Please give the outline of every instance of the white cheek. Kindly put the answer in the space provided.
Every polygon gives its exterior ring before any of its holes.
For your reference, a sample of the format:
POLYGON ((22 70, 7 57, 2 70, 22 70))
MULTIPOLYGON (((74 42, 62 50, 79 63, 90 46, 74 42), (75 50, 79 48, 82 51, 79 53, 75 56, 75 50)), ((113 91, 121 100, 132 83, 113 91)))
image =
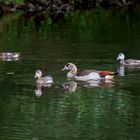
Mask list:
POLYGON ((37 73, 37 77, 40 78, 41 77, 39 73, 37 73))
POLYGON ((124 59, 124 56, 120 56, 116 59, 119 60, 119 59, 122 60, 124 59))
POLYGON ((66 67, 66 70, 71 70, 71 68, 70 67, 66 67))

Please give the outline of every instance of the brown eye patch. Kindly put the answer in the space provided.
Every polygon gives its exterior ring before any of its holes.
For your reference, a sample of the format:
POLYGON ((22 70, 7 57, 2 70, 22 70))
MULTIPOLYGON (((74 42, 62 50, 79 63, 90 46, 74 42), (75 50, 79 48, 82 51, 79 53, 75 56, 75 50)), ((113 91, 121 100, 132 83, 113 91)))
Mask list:
POLYGON ((70 64, 68 64, 70 63, 66 64, 66 67, 69 67, 70 64))

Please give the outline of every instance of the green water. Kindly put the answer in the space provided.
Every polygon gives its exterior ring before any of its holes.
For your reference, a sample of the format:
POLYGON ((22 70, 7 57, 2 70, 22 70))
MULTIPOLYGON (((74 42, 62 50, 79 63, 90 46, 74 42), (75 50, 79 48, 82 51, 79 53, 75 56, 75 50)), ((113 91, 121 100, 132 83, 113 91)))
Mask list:
POLYGON ((16 61, 0 61, 0 140, 57 140, 55 139, 64 140, 122 140, 136 140, 140 139, 140 92, 139 88, 140 82, 140 69, 125 69, 125 76, 117 76, 113 82, 108 84, 103 84, 97 87, 93 86, 87 87, 87 85, 79 82, 71 81, 72 89, 64 89, 64 85, 66 84, 66 73, 60 71, 68 61, 76 64, 79 71, 85 69, 89 69, 110 70, 115 71, 118 69, 119 65, 116 59, 119 52, 124 52, 127 58, 136 58, 140 59, 140 14, 128 14, 122 13, 118 14, 107 11, 106 12, 102 11, 101 12, 93 11, 94 12, 78 13, 74 14, 70 21, 69 17, 65 17, 64 21, 56 24, 49 24, 47 20, 44 21, 39 28, 35 26, 33 20, 24 21, 18 16, 14 16, 10 15, 0 19, 0 52, 20 52, 21 54, 20 60, 16 61), (49 74, 53 76, 54 80, 54 84, 49 88, 43 87, 38 91, 42 94, 38 96, 34 93, 37 88, 35 83, 34 74, 36 69, 41 69, 45 75, 49 74))

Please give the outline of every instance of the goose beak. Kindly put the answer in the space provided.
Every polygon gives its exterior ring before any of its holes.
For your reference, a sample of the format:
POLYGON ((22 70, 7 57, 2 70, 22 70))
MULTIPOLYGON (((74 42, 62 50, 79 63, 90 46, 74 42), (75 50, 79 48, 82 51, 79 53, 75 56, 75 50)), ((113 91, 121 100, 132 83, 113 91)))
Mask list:
POLYGON ((64 68, 62 69, 60 70, 63 71, 66 69, 64 68))
POLYGON ((67 70, 67 69, 66 65, 63 69, 60 70, 62 71, 67 70))
POLYGON ((35 74, 34 78, 37 78, 38 76, 39 75, 35 74))
POLYGON ((121 60, 119 59, 121 58, 117 57, 117 61, 121 60))

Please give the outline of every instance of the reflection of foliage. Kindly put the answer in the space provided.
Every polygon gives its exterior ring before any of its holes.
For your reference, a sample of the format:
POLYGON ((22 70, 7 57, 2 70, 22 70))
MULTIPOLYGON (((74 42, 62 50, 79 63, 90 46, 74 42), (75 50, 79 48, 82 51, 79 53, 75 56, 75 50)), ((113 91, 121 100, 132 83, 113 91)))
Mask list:
POLYGON ((28 91, 24 90, 22 91, 17 88, 15 89, 16 95, 14 92, 10 92, 6 95, 3 95, 2 98, 7 98, 4 103, 1 99, 1 110, 3 122, 3 127, 0 129, 8 129, 2 133, 5 135, 5 139, 13 135, 17 135, 18 132, 23 133, 25 138, 34 135, 38 137, 45 137, 43 138, 55 137, 59 138, 66 137, 73 137, 90 139, 92 137, 99 139, 104 135, 105 138, 112 136, 117 139, 121 139, 129 131, 127 125, 129 122, 133 123, 133 116, 132 116, 134 108, 128 91, 116 89, 108 89, 110 90, 102 89, 93 89, 87 90, 89 89, 79 88, 75 93, 69 94, 63 94, 58 90, 51 93, 44 93, 39 99, 35 99, 35 97, 30 93, 34 91, 28 91), (11 134, 9 130, 12 130, 15 129, 11 134), (6 106, 3 104, 7 104, 6 106), (16 124, 16 128, 14 127, 16 124), (111 133, 104 133, 109 132, 111 133))
MULTIPOLYGON (((136 7, 135 3, 137 3, 137 1, 133 1, 117 0, 113 1, 115 0, 24 0, 24 4, 22 0, 17 0, 11 1, 13 0, 8 0, 6 1, 2 1, 0 4, 0 14, 3 15, 3 13, 12 13, 19 10, 19 11, 21 10, 25 13, 26 17, 33 16, 38 16, 38 14, 43 13, 48 16, 55 22, 62 18, 66 15, 72 12, 72 11, 83 10, 91 8, 98 8, 100 9, 102 7, 108 9, 121 9, 129 11, 133 11, 136 7)), ((39 20, 38 18, 37 20, 39 20)))
MULTIPOLYGON (((125 118, 128 117, 132 110, 130 104, 131 100, 129 100, 128 96, 129 96, 127 92, 123 91, 116 92, 114 96, 114 90, 93 90, 89 91, 85 90, 81 91, 83 92, 79 91, 72 95, 65 95, 65 98, 59 102, 58 100, 57 113, 57 118, 55 118, 58 126, 58 128, 63 128, 72 130, 72 133, 76 134, 74 135, 78 137, 82 136, 86 138, 94 135, 95 137, 99 138, 102 136, 106 129, 112 129, 112 131, 116 131, 119 133, 121 133, 121 131, 119 132, 120 128, 126 125, 123 125, 129 121, 125 118)), ((123 127, 124 131, 127 131, 127 125, 125 129, 125 127, 123 127)), ((62 132, 61 136, 62 134, 65 136, 62 132)))

